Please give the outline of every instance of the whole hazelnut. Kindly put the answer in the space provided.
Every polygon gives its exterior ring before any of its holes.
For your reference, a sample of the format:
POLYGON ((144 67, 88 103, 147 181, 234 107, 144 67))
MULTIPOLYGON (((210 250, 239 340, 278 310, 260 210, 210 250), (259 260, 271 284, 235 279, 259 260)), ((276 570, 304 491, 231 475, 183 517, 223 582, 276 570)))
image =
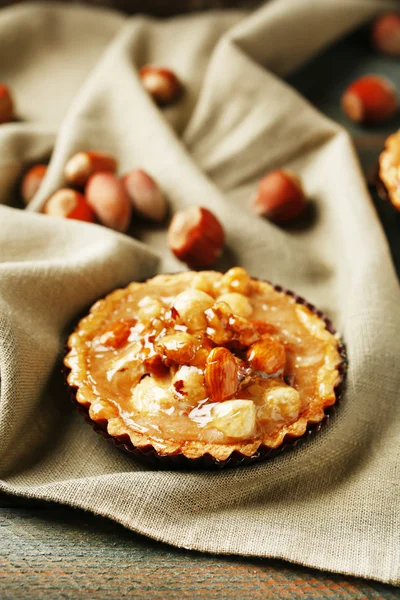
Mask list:
POLYGON ((67 162, 64 169, 64 177, 69 184, 79 186, 84 186, 87 182, 90 176, 97 172, 104 172, 109 171, 113 173, 117 170, 117 163, 114 157, 108 154, 92 151, 85 151, 83 152, 79 152, 72 156, 67 162))
POLYGON ((132 207, 125 188, 123 184, 117 176, 110 172, 99 172, 91 176, 86 186, 85 191, 86 198, 89 205, 94 212, 100 223, 110 228, 120 232, 124 232, 128 229, 131 219, 132 207))
POLYGON ((269 173, 259 182, 256 194, 253 198, 251 204, 254 211, 257 215, 263 216, 276 223, 287 223, 294 220, 302 214, 306 207, 307 201, 302 189, 300 180, 296 174, 288 170, 276 170, 269 173))
POLYGON ((153 178, 144 171, 136 168, 121 178, 132 204, 134 211, 146 219, 157 222, 162 222, 166 215, 167 209, 167 205, 165 197, 163 193, 153 178))
POLYGON ((225 241, 225 235, 223 227, 217 218, 212 212, 205 208, 196 206, 183 211, 177 212, 172 219, 168 232, 168 243, 171 250, 179 260, 186 263, 191 268, 205 268, 213 265, 222 252, 225 241))
POLYGON ((373 23, 371 33, 372 43, 377 50, 385 54, 392 56, 400 56, 400 12, 387 12, 378 17, 373 23))
POLYGON ((47 202, 44 208, 44 214, 49 216, 60 217, 90 222, 95 222, 95 215, 87 203, 84 196, 75 190, 66 188, 62 188, 52 195, 47 202))
POLYGON ((21 187, 21 195, 26 206, 30 202, 38 190, 44 178, 47 171, 47 165, 43 164, 38 164, 31 167, 25 174, 22 180, 21 187))
POLYGON ((183 88, 181 83, 177 76, 170 69, 148 65, 140 68, 139 75, 144 87, 158 105, 165 106, 172 103, 178 99, 183 92, 183 88))
POLYGON ((398 106, 396 90, 393 84, 386 78, 376 75, 366 75, 356 80, 347 88, 342 96, 341 103, 343 111, 350 120, 361 123, 376 123, 385 121, 391 118, 398 110, 398 106))
POLYGON ((14 104, 11 92, 9 87, 5 84, 0 84, 0 124, 3 124, 12 121, 14 117, 14 104))
POLYGON ((173 305, 183 323, 191 330, 205 330, 207 326, 207 321, 204 312, 205 311, 213 306, 214 300, 211 296, 199 290, 193 289, 187 289, 176 296, 173 305))

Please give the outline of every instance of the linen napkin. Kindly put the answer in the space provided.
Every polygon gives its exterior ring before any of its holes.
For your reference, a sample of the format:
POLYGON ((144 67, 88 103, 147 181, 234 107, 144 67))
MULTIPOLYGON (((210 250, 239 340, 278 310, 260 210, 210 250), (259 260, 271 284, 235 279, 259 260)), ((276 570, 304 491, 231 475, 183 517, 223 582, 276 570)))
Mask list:
POLYGON ((254 13, 214 12, 160 22, 141 16, 128 19, 111 11, 42 4, 20 5, 0 11, 0 75, 15 91, 20 121, 0 127, 0 325, 0 489, 11 494, 63 503, 104 515, 140 533, 177 546, 209 552, 281 558, 305 565, 399 584, 399 483, 400 295, 388 247, 365 186, 349 136, 337 125, 320 114, 282 80, 321 49, 390 5, 376 0, 273 0, 254 13), (212 209, 226 226, 228 246, 218 268, 241 264, 254 275, 294 289, 331 316, 347 343, 349 366, 347 393, 331 422, 303 446, 259 465, 220 472, 165 472, 148 469, 123 455, 92 431, 65 398, 58 361, 71 320, 98 298, 129 281, 183 268, 166 249, 166 229, 148 227, 136 232, 137 240, 94 225, 56 219, 38 214, 49 195, 62 184, 62 170, 68 156, 81 149, 96 149, 117 155, 122 173, 136 166, 150 171, 168 195, 172 211, 197 203, 212 209), (282 229, 251 214, 247 204, 259 178, 275 167, 292 168, 300 174, 317 213, 314 224, 302 230, 282 229), (173 107, 160 111, 145 93, 137 77, 137 68, 147 63, 159 63, 174 69, 186 84, 186 96, 173 107), (18 178, 25 166, 52 155, 44 183, 27 211, 12 208, 18 178))

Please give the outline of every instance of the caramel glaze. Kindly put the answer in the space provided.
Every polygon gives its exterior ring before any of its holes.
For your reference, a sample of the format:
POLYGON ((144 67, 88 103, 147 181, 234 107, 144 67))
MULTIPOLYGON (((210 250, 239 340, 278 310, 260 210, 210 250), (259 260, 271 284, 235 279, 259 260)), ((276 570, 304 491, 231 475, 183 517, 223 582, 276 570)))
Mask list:
MULTIPOLYGON (((197 340, 196 355, 188 357, 197 368, 196 374, 202 378, 208 353, 216 344, 209 340, 205 330, 194 330, 184 325, 173 305, 176 296, 194 285, 196 273, 188 272, 175 275, 160 275, 144 283, 132 283, 124 290, 118 290, 95 304, 69 339, 70 351, 65 361, 70 368, 69 384, 78 388, 77 401, 88 407, 93 420, 104 421, 118 420, 117 432, 125 431, 132 439, 140 433, 153 442, 162 450, 164 442, 218 444, 249 444, 254 448, 254 441, 272 447, 279 446, 286 434, 296 436, 303 434, 308 424, 321 421, 326 407, 335 402, 335 388, 339 381, 338 367, 341 361, 337 337, 327 331, 324 321, 296 302, 293 297, 277 290, 267 283, 250 279, 246 295, 251 304, 252 314, 247 318, 263 331, 262 324, 285 346, 286 362, 283 369, 267 375, 251 368, 246 358, 246 348, 230 344, 230 349, 238 360, 238 389, 229 399, 253 400, 256 410, 255 426, 242 439, 236 431, 234 437, 214 425, 212 409, 217 404, 206 387, 196 387, 192 393, 185 393, 183 380, 172 380, 180 365, 162 355, 160 340, 165 333, 172 334, 169 347, 174 357, 174 333, 194 333, 197 340), (272 388, 296 389, 300 396, 296 407, 282 405, 266 409, 266 395, 272 388), (149 297, 161 303, 161 315, 152 309, 149 297), (143 393, 133 401, 133 397, 142 387, 143 393)), ((217 302, 223 275, 213 272, 205 272, 212 282, 208 288, 217 302)), ((189 364, 181 359, 180 364, 189 364)))

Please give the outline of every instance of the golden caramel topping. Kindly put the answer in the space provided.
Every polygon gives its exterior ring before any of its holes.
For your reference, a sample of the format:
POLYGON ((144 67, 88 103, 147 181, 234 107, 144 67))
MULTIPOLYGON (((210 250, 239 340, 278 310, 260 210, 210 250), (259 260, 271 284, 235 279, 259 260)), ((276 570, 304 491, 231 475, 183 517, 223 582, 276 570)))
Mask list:
POLYGON ((128 319, 119 321, 111 325, 109 329, 102 335, 100 339, 100 343, 105 346, 114 348, 116 349, 121 347, 126 344, 132 329, 136 324, 136 319, 128 319))
POLYGON ((251 279, 244 269, 237 267, 223 275, 216 272, 185 273, 158 276, 142 284, 134 283, 97 303, 69 340, 71 350, 65 362, 71 369, 70 384, 79 387, 77 401, 92 407, 90 414, 93 420, 110 419, 108 430, 111 435, 129 435, 135 446, 140 436, 162 449, 172 443, 173 452, 183 443, 189 456, 197 454, 195 444, 218 445, 255 442, 277 447, 287 433, 298 436, 304 433, 308 420, 316 422, 323 417, 323 408, 335 402, 335 387, 339 382, 337 340, 326 328, 325 322, 291 297, 274 289, 270 284, 251 279))
POLYGON ((214 402, 221 402, 233 396, 236 392, 238 388, 238 376, 239 372, 238 363, 235 357, 228 349, 221 347, 216 347, 210 353, 206 362, 205 379, 211 397, 214 402))

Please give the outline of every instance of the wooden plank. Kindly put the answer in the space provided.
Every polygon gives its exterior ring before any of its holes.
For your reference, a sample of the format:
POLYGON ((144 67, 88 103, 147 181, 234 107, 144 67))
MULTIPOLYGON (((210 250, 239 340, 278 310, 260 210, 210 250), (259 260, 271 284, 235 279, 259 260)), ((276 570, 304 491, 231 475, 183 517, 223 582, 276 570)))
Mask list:
POLYGON ((365 598, 400 599, 400 591, 390 586, 311 570, 279 561, 238 557, 213 556, 170 547, 135 534, 108 520, 76 510, 50 505, 52 508, 17 508, 0 510, 0 597, 4 600, 16 600, 29 598, 58 600, 72 598, 87 599, 126 598, 158 598, 173 600, 217 597, 227 599, 251 600, 269 598, 325 598, 336 599, 365 598))

